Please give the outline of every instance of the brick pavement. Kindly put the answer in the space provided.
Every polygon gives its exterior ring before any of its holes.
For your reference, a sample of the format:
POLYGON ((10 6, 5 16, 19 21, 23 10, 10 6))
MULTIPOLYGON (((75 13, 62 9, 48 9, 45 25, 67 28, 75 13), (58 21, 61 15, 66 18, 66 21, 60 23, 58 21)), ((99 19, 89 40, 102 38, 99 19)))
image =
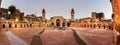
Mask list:
POLYGON ((29 44, 30 44, 32 39, 33 35, 35 35, 42 31, 43 28, 18 28, 14 29, 9 29, 9 31, 10 31, 14 34, 20 38, 24 40, 29 44))
POLYGON ((25 41, 15 35, 9 31, 6 31, 6 35, 11 44, 12 45, 28 45, 25 41))
POLYGON ((10 45, 10 43, 6 35, 4 30, 3 30, 1 31, 0 32, 0 45, 10 45))
MULTIPOLYGON (((77 33, 87 44, 88 45, 113 45, 113 31, 109 30, 101 30, 93 29, 95 30, 91 29, 86 29, 78 28, 74 28, 77 33)), ((55 30, 48 28, 48 30, 47 28, 43 34, 41 34, 41 40, 42 38, 43 45, 78 45, 75 39, 74 38, 72 30, 68 29, 63 31, 64 30, 59 30, 55 29, 55 30)), ((28 43, 30 43, 32 39, 33 35, 35 35, 42 31, 43 28, 33 28, 25 29, 21 28, 23 29, 11 29, 9 30, 17 36, 24 40, 28 43)))

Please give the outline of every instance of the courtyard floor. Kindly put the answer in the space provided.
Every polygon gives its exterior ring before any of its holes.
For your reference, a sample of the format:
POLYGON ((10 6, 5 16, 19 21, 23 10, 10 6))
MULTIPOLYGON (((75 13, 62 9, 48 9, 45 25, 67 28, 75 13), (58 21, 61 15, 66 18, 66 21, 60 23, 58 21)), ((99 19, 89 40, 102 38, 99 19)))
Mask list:
POLYGON ((6 35, 11 44, 12 45, 28 45, 25 41, 15 35, 9 31, 8 32, 7 30, 6 35))
MULTIPOLYGON (((2 44, 5 45, 9 45, 11 44, 12 45, 11 42, 10 38, 7 36, 9 34, 10 35, 9 33, 10 33, 15 36, 14 38, 21 39, 17 41, 22 41, 22 43, 26 43, 25 42, 29 45, 31 44, 33 37, 33 36, 37 35, 41 37, 40 38, 42 42, 43 45, 79 45, 74 36, 73 31, 69 28, 68 28, 65 30, 56 29, 52 28, 46 28, 44 32, 42 34, 38 34, 43 31, 44 28, 42 27, 39 28, 16 28, 6 29, 10 31, 11 32, 8 33, 7 32, 9 31, 1 31, 1 32, 0 36, 1 35, 3 36, 1 37, 0 38, 2 40, 1 42, 0 40, 0 45, 2 44), (5 43, 1 43, 2 42, 6 42, 6 44, 5 43)), ((79 28, 71 28, 74 29, 77 34, 80 38, 82 40, 88 45, 115 45, 112 43, 114 43, 113 41, 114 37, 113 39, 114 34, 113 36, 113 31, 111 30, 107 30, 93 29, 79 28)), ((15 41, 18 43, 20 42, 15 41)))

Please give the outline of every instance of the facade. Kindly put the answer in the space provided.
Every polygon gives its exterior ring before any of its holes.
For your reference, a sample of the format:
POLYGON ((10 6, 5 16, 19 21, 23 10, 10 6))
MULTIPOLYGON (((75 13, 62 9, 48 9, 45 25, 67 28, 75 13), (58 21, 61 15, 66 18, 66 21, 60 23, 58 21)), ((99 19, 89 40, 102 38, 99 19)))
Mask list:
MULTIPOLYGON (((0 16, 2 29, 3 28, 22 28, 37 27, 75 27, 76 26, 82 28, 92 28, 103 29, 107 29, 112 30, 113 28, 113 22, 109 20, 110 21, 106 20, 105 21, 104 14, 105 13, 100 13, 92 12, 92 13, 91 17, 88 17, 80 19, 80 21, 74 19, 74 16, 75 12, 73 8, 71 10, 70 15, 71 13, 71 18, 69 19, 65 19, 64 17, 60 16, 54 16, 50 18, 52 19, 47 19, 45 18, 46 14, 46 12, 44 8, 41 13, 42 13, 42 16, 37 17, 36 15, 32 14, 26 15, 26 17, 22 11, 21 13, 19 9, 17 9, 15 10, 15 14, 12 14, 12 15, 7 12, 9 12, 8 9, 1 8, 0 13, 1 11, 0 15, 1 14, 0 16)), ((3 0, 0 0, 1 1, 3 0)))
POLYGON ((1 10, 1 16, 0 17, 3 17, 7 19, 9 18, 8 14, 8 10, 4 8, 0 8, 1 10))
MULTIPOLYGON (((22 13, 17 9, 15 12, 15 13, 14 17, 16 18, 10 19, 5 18, 7 17, 2 16, 1 21, 2 19, 1 24, 2 22, 2 28, 24 28, 39 27, 75 27, 76 26, 80 28, 92 28, 101 29, 105 29, 112 30, 113 28, 112 27, 113 23, 112 25, 113 22, 111 20, 107 21, 109 20, 105 20, 104 15, 103 13, 99 13, 93 12, 92 13, 91 17, 81 18, 79 22, 78 19, 76 23, 76 19, 75 21, 74 16, 75 12, 73 8, 70 13, 71 14, 71 18, 69 19, 65 19, 64 17, 60 16, 54 16, 49 19, 47 19, 45 18, 46 14, 46 12, 44 8, 41 13, 42 13, 42 16, 37 17, 37 16, 33 14, 29 14, 25 16, 24 17, 24 13, 22 13)), ((5 11, 6 13, 9 11, 5 11)), ((5 14, 8 15, 10 14, 5 14)), ((5 10, 7 10, 6 8, 5 10)))
POLYGON ((38 17, 36 15, 32 14, 24 16, 24 13, 20 12, 18 9, 16 10, 14 15, 13 18, 11 18, 7 19, 9 18, 5 16, 7 16, 12 17, 8 15, 11 15, 7 13, 9 12, 5 10, 9 10, 8 9, 4 9, 3 8, 2 13, 0 20, 1 20, 1 24, 2 28, 28 28, 37 27, 41 27, 42 21, 43 23, 42 19, 43 17, 42 16, 38 17), (4 16, 2 16, 4 12, 5 13, 7 14, 4 16), (42 17, 42 18, 41 19, 41 17, 42 17))
POLYGON ((70 23, 71 22, 61 16, 53 16, 55 17, 51 17, 50 21, 51 19, 51 26, 56 27, 69 27, 70 23))
MULTIPOLYGON (((25 28, 29 27, 27 28, 32 27, 70 27, 71 22, 74 22, 74 9, 71 10, 71 19, 66 19, 61 16, 55 16, 50 18, 52 19, 47 20, 45 17, 46 11, 45 13, 45 9, 42 10, 42 16, 37 17, 36 15, 32 14, 24 16, 24 13, 22 13, 17 9, 15 12, 15 13, 13 17, 14 17, 16 18, 8 19, 6 17, 2 16, 1 15, 2 19, 1 17, 2 22, 1 20, 2 26, 2 28, 25 28)), ((6 16, 7 16, 11 14, 6 14, 6 16)), ((4 12, 6 13, 9 11, 4 12)), ((6 10, 7 10, 7 9, 6 8, 6 10)))
POLYGON ((80 21, 81 22, 72 24, 72 27, 87 28, 101 29, 112 30, 113 30, 113 21, 112 23, 111 19, 106 20, 104 17, 104 15, 105 14, 101 13, 92 12, 92 13, 91 17, 88 17, 79 19, 80 21))

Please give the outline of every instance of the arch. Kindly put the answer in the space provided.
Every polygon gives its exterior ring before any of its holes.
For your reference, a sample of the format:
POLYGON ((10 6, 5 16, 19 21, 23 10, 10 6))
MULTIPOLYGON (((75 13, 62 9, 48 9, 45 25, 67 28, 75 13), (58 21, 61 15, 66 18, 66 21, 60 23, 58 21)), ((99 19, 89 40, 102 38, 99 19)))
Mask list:
POLYGON ((57 19, 56 22, 56 26, 59 27, 60 27, 60 19, 57 19))
POLYGON ((6 27, 4 23, 2 26, 2 28, 5 28, 6 27))
POLYGON ((100 29, 101 26, 99 24, 98 28, 100 29))
POLYGON ((9 24, 9 28, 12 28, 12 24, 9 24))
POLYGON ((90 28, 92 28, 92 24, 90 24, 90 28))
POLYGON ((65 23, 63 21, 62 26, 65 27, 65 23))
POLYGON ((67 27, 70 27, 70 22, 68 22, 67 25, 67 27))
POLYGON ((104 24, 103 28, 105 29, 106 28, 104 24))
POLYGON ((108 26, 108 29, 111 29, 111 26, 108 26))
POLYGON ((22 29, 22 24, 20 26, 22 29))
POLYGON ((17 28, 17 24, 15 24, 15 28, 17 28))
POLYGON ((84 24, 84 28, 86 28, 86 24, 84 24))
POLYGON ((54 26, 54 23, 52 21, 51 26, 54 26))
POLYGON ((96 25, 94 23, 93 27, 96 28, 96 25))
POLYGON ((32 27, 32 24, 30 24, 30 27, 32 27))
POLYGON ((89 24, 87 24, 87 28, 89 28, 89 24))
POLYGON ((103 29, 107 28, 106 27, 105 23, 103 26, 103 29))
POLYGON ((100 29, 101 28, 101 24, 98 24, 98 28, 100 29))

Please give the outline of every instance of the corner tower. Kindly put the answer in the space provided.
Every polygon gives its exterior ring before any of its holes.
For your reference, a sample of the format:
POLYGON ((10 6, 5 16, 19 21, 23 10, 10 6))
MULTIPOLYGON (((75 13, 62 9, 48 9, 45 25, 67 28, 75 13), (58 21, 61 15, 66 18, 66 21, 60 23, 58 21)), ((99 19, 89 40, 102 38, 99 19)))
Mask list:
POLYGON ((71 14, 71 22, 74 22, 74 15, 75 13, 73 8, 72 7, 71 14))
POLYGON ((45 16, 46 12, 44 8, 42 11, 42 21, 45 22, 46 21, 45 16))

